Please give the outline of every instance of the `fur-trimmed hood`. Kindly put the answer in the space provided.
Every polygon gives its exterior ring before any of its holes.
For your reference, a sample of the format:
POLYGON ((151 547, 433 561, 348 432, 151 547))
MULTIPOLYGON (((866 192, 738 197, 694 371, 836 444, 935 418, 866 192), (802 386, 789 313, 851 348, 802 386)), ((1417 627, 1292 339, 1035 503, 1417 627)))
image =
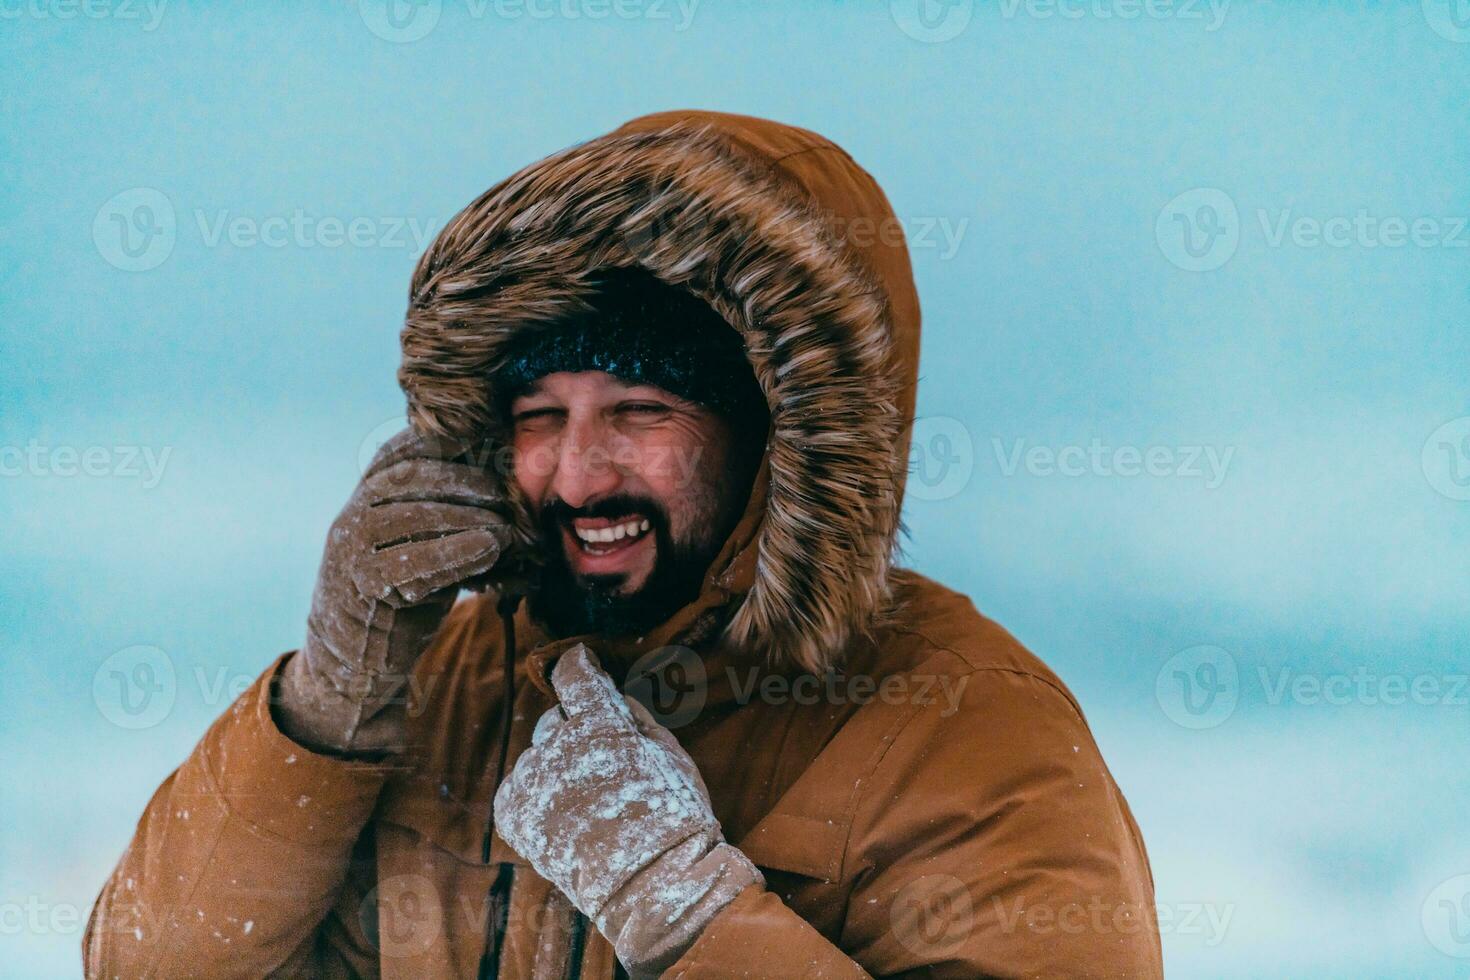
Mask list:
POLYGON ((877 183, 839 147, 815 133, 761 119, 683 110, 646 116, 531 165, 487 191, 452 220, 421 258, 413 278, 399 375, 414 426, 427 433, 475 439, 500 432, 491 380, 510 337, 581 309, 597 270, 635 264, 706 299, 740 334, 773 416, 766 459, 745 515, 708 573, 702 598, 669 622, 683 629, 716 616, 726 639, 742 649, 764 651, 773 662, 821 672, 887 610, 915 392, 920 316, 901 227, 877 183))

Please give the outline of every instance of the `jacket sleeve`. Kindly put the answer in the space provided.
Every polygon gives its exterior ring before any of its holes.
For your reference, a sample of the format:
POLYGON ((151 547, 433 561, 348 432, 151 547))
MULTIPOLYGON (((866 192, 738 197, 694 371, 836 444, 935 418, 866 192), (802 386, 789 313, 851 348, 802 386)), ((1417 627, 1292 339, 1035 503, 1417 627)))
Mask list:
POLYGON ((82 943, 86 977, 258 977, 276 974, 318 978, 377 974, 376 959, 359 924, 359 906, 371 884, 371 838, 363 832, 392 766, 330 758, 307 751, 278 730, 270 713, 270 693, 282 656, 211 727, 187 759, 153 794, 130 844, 95 902, 82 943))
POLYGON ((869 775, 861 780, 841 873, 851 888, 837 893, 847 906, 829 940, 773 893, 749 888, 719 914, 667 977, 797 976, 814 978, 903 977, 1003 978, 1162 977, 1162 965, 1151 875, 1139 832, 1071 696, 1047 679, 1014 670, 983 670, 970 673, 958 707, 946 717, 943 703, 921 708, 897 722, 869 775))

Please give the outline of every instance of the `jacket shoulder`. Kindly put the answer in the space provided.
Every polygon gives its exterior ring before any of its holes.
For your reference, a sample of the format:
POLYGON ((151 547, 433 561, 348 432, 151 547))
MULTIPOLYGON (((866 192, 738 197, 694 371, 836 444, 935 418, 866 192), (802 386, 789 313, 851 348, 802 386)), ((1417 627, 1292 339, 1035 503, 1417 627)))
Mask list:
MULTIPOLYGON (((971 933, 955 952, 967 975, 1161 975, 1157 930, 1152 921, 1153 880, 1142 835, 1076 700, 1055 673, 1000 626, 977 612, 968 598, 916 574, 905 573, 894 594, 908 601, 893 628, 897 644, 914 644, 917 674, 951 672, 953 693, 891 716, 863 777, 847 841, 843 870, 881 897, 937 882, 949 898, 964 893, 972 910, 971 933), (1078 936, 1015 928, 1030 915, 1056 923, 1100 907, 1109 915, 1103 930, 1078 936)), ((912 947, 894 946, 890 917, 878 916, 853 928, 855 943, 876 964, 911 966, 912 947)))
POLYGON ((1027 677, 1058 692, 1080 716, 1081 709, 1072 693, 1052 669, 999 624, 979 612, 970 598, 912 570, 897 570, 892 577, 893 600, 890 611, 878 629, 872 655, 879 661, 871 665, 879 671, 918 671, 955 677, 989 671, 1002 672, 1027 677))

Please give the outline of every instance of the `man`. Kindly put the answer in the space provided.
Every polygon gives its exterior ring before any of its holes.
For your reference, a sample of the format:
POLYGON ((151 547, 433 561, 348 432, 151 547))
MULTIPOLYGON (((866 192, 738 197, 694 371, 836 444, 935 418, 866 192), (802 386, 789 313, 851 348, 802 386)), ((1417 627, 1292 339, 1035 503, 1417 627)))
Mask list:
POLYGON ((957 593, 892 565, 916 386, 919 314, 906 252, 882 190, 839 148, 814 133, 748 117, 685 111, 649 116, 526 168, 469 205, 425 252, 414 277, 400 374, 415 429, 387 443, 330 532, 304 646, 274 663, 158 790, 94 910, 83 945, 88 976, 567 977, 1160 976, 1151 876, 1140 835, 1070 693, 1043 664, 957 593))

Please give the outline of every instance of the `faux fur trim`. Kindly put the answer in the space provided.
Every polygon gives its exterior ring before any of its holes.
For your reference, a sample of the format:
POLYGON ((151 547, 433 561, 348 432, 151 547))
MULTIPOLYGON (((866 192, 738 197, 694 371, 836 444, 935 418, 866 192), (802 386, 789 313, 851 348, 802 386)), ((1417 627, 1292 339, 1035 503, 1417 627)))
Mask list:
POLYGON ((743 335, 749 359, 773 411, 766 512, 757 535, 755 577, 730 614, 724 635, 742 649, 764 650, 773 662, 821 672, 834 664, 853 635, 868 630, 887 603, 904 468, 901 414, 887 295, 852 250, 835 235, 818 199, 714 124, 682 122, 652 132, 616 133, 581 144, 532 165, 482 195, 451 222, 422 257, 414 276, 399 375, 415 426, 426 432, 466 438, 496 432, 491 380, 508 337, 583 308, 590 275, 603 268, 636 264, 703 297, 743 335))

